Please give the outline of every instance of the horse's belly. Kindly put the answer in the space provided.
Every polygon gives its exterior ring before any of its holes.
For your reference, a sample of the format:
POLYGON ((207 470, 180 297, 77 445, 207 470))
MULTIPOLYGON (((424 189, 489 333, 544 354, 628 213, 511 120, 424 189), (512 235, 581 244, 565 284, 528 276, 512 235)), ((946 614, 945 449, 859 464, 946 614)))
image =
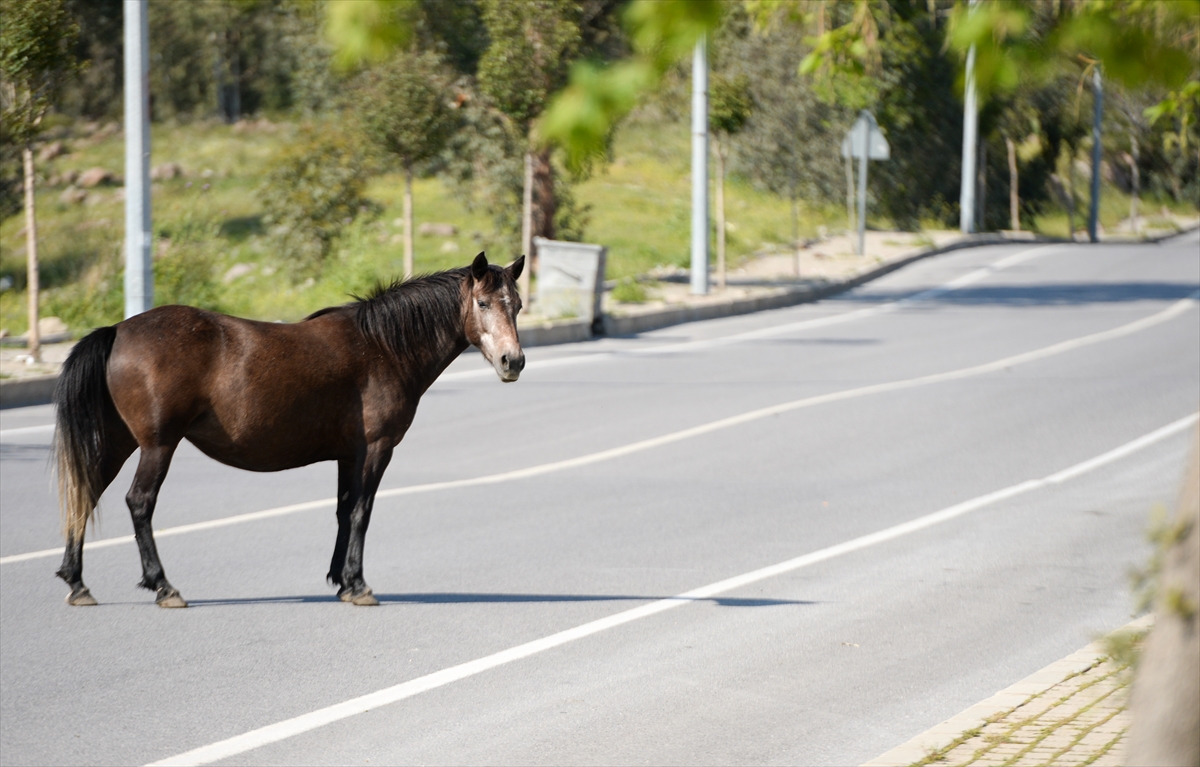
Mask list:
POLYGON ((342 440, 335 435, 304 433, 312 430, 291 428, 268 423, 257 428, 231 429, 225 427, 211 414, 206 414, 193 423, 185 437, 209 457, 231 466, 254 471, 278 471, 303 466, 320 461, 340 459, 343 451, 342 440))

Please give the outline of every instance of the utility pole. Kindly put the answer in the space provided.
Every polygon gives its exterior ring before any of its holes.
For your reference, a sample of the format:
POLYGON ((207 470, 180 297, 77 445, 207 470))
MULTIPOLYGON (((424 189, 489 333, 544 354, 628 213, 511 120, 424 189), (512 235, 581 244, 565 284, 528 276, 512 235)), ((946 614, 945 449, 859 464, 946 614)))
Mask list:
POLYGON ((124 0, 124 83, 126 156, 125 173, 125 205, 126 209, 124 294, 126 319, 153 307, 153 280, 151 254, 152 241, 149 172, 150 155, 148 29, 147 0, 124 0))
POLYGON ((1103 113, 1103 102, 1099 64, 1095 64, 1093 70, 1094 118, 1092 132, 1093 145, 1092 150, 1092 162, 1091 195, 1088 227, 1089 239, 1093 243, 1098 242, 1098 213, 1100 190, 1101 162, 1101 125, 1103 113))
POLYGON ((696 43, 693 59, 692 126, 692 211, 691 234, 691 293, 695 295, 705 295, 709 292, 708 263, 709 230, 708 221, 708 89, 706 41, 703 35, 696 43))
MULTIPOLYGON (((964 119, 961 181, 960 194, 960 228, 962 233, 969 234, 976 230, 975 217, 976 158, 978 119, 977 97, 974 74, 976 49, 973 44, 968 51, 965 76, 964 119)), ((970 5, 973 9, 979 0, 971 0, 970 5)))

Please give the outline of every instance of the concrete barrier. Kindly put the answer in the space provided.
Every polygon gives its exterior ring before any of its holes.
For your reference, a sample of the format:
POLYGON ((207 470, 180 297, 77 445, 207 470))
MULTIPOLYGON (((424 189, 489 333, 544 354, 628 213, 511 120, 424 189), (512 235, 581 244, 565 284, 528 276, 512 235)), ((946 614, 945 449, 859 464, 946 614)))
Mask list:
POLYGON ((0 381, 0 409, 47 404, 51 402, 58 377, 57 373, 12 380, 0 381))

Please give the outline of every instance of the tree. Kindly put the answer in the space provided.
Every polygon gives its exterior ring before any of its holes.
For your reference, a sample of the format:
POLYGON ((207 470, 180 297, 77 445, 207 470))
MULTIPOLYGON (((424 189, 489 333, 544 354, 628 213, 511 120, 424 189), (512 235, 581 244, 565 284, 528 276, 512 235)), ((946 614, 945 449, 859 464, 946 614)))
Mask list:
POLYGON ((756 31, 750 27, 748 18, 740 31, 723 30, 717 39, 721 65, 728 77, 746 77, 754 109, 734 143, 732 157, 734 168, 764 188, 791 201, 791 237, 798 254, 800 201, 830 199, 839 187, 841 167, 838 149, 843 129, 853 119, 848 110, 820 100, 808 80, 798 75, 798 66, 805 53, 802 30, 792 25, 776 25, 756 31))
POLYGON ((264 223, 268 225, 290 260, 290 266, 295 276, 318 272, 340 233, 367 205, 363 194, 366 173, 356 133, 329 130, 329 126, 308 125, 302 129, 296 141, 282 150, 271 171, 257 192, 265 210, 264 223))
POLYGON ((413 231, 412 180, 415 167, 437 155, 457 126, 458 116, 450 101, 449 76, 436 55, 429 53, 404 52, 396 55, 387 63, 368 73, 361 114, 368 136, 376 146, 397 158, 405 173, 404 210, 404 274, 406 278, 413 275, 413 231))
POLYGON ((0 118, 10 141, 22 147, 28 266, 29 324, 29 355, 37 362, 40 358, 40 340, 38 328, 38 305, 39 295, 34 175, 33 143, 40 131, 42 119, 60 92, 64 81, 79 69, 71 50, 78 35, 78 27, 61 0, 0 0, 0 98, 0 118))
POLYGON ((553 239, 556 207, 555 182, 550 145, 537 144, 533 128, 552 95, 566 83, 569 65, 578 51, 580 43, 580 15, 578 5, 550 0, 483 0, 483 18, 491 43, 479 61, 478 80, 480 89, 506 118, 512 132, 525 142, 522 206, 522 249, 531 259, 531 267, 522 276, 522 292, 528 295, 528 282, 538 263, 531 244, 534 235, 553 239))
POLYGON ((726 229, 724 195, 726 161, 731 139, 742 130, 750 116, 753 104, 749 92, 749 81, 745 75, 732 78, 717 73, 710 81, 709 108, 710 124, 715 140, 714 148, 717 160, 717 177, 715 183, 715 202, 717 221, 717 281, 720 291, 726 288, 726 229))

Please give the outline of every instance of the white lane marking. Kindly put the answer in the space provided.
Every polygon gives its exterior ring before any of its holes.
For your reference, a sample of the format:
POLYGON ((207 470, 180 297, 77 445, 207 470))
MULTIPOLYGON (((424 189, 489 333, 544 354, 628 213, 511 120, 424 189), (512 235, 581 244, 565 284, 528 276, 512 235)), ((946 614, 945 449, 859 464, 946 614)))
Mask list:
POLYGON ((55 427, 54 424, 44 424, 39 426, 22 427, 0 430, 0 439, 4 439, 9 437, 27 434, 48 433, 52 433, 55 427))
MULTIPOLYGON (((961 369, 812 396, 739 414, 663 435, 576 457, 505 472, 464 479, 423 484, 378 491, 375 499, 388 498, 513 481, 589 465, 648 450, 769 417, 813 406, 981 375, 1041 359, 1141 331, 1170 320, 1191 308, 1200 297, 1199 291, 1188 298, 1180 300, 1158 313, 1112 329, 1068 340, 1032 351, 961 369)), ((315 509, 336 506, 336 498, 323 499, 164 529, 155 532, 156 538, 213 529, 315 509)), ((63 555, 62 547, 0 557, 0 565, 63 555)), ((134 536, 128 535, 84 543, 86 551, 133 542, 134 536)))
POLYGON ((876 532, 692 590, 673 597, 655 601, 480 658, 419 677, 384 689, 260 728, 152 763, 146 767, 177 767, 209 764, 379 708, 601 632, 699 600, 707 599, 771 578, 905 536, 934 526, 1004 500, 1055 484, 1111 463, 1187 429, 1196 423, 1200 414, 1194 413, 1122 446, 1045 478, 1025 481, 876 532))

